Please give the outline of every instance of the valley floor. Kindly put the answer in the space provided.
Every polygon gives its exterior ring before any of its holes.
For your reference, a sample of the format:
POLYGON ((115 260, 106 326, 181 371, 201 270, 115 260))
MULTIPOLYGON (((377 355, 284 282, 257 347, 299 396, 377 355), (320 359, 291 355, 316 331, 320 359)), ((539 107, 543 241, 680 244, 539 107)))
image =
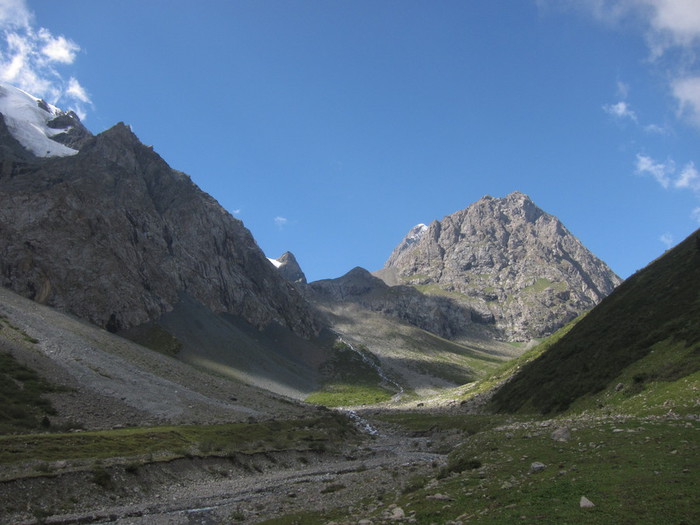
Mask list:
POLYGON ((466 416, 455 411, 435 412, 374 411, 364 415, 379 427, 379 435, 339 442, 330 437, 326 445, 306 449, 268 450, 217 457, 184 456, 170 461, 147 461, 135 466, 123 461, 90 463, 90 468, 66 468, 66 461, 47 462, 30 474, 7 476, 9 464, 3 468, 0 496, 3 523, 71 524, 76 523, 156 524, 293 523, 403 523, 511 523, 517 521, 545 523, 697 523, 700 519, 700 485, 698 455, 700 420, 696 415, 669 414, 643 417, 588 415, 550 420, 496 416, 466 416), (590 509, 579 506, 582 495, 595 504, 590 509))

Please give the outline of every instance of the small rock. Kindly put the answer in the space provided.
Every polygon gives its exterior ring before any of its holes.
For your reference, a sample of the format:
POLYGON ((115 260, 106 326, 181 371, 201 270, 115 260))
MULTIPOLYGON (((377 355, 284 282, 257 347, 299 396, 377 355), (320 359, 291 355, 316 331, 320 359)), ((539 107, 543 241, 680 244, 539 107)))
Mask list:
POLYGON ((568 442, 571 437, 571 433, 569 428, 565 427, 560 427, 553 431, 551 435, 551 439, 561 442, 568 442))
POLYGON ((372 525, 373 523, 371 520, 367 519, 363 519, 359 521, 358 520, 358 525, 372 525))
POLYGON ((619 392, 624 389, 624 384, 622 383, 618 383, 615 387, 614 391, 619 392))
POLYGON ((540 462, 533 462, 530 467, 530 472, 537 473, 535 472, 540 472, 546 469, 546 465, 540 462))
POLYGON ((405 518, 405 513, 402 508, 398 507, 394 507, 396 508, 393 508, 391 514, 390 519, 395 520, 400 520, 405 518))
POLYGON ((595 507, 594 503, 592 503, 589 499, 584 496, 581 496, 580 503, 580 508, 590 508, 595 507))
POLYGON ((446 495, 439 493, 435 494, 427 497, 426 499, 434 500, 449 501, 453 501, 453 498, 450 497, 446 495))

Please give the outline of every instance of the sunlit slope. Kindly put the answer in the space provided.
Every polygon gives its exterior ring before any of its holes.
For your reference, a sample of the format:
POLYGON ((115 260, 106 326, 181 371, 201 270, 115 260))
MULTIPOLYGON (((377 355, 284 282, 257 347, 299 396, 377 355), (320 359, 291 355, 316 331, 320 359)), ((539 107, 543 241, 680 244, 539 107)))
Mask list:
POLYGON ((401 387, 407 394, 414 393, 421 397, 433 395, 457 385, 475 381, 487 374, 509 357, 519 352, 515 346, 497 341, 485 340, 462 341, 458 343, 441 338, 431 333, 377 312, 373 312, 352 304, 325 305, 325 311, 333 327, 344 339, 353 344, 363 346, 376 357, 377 362, 389 379, 401 387))

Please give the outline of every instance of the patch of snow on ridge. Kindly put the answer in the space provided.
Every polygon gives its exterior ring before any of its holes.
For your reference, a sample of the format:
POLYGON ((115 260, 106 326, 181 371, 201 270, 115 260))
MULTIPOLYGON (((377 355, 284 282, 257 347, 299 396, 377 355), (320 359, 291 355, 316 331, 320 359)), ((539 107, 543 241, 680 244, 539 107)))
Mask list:
POLYGON ((41 157, 66 156, 74 155, 79 152, 49 138, 66 130, 48 128, 48 122, 63 113, 60 109, 6 83, 0 83, 0 111, 11 134, 19 143, 36 156, 41 157))
POLYGON ((408 243, 414 243, 420 240, 420 239, 427 230, 428 226, 422 223, 413 227, 410 231, 406 239, 408 243))
POLYGON ((283 264, 281 262, 275 259, 271 258, 268 257, 268 260, 277 268, 281 268, 279 267, 283 264))

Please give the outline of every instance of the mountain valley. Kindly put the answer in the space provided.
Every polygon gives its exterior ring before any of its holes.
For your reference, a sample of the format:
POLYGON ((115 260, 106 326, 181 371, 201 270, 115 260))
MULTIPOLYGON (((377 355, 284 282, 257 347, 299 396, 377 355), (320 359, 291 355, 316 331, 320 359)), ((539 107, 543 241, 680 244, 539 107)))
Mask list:
POLYGON ((698 507, 697 433, 700 429, 700 231, 623 282, 555 218, 517 190, 501 198, 487 196, 441 220, 412 228, 379 271, 356 267, 338 278, 309 282, 291 251, 273 260, 263 253, 246 227, 121 123, 93 137, 76 116, 4 83, 0 85, 0 404, 0 523, 214 524, 219 523, 509 523, 520 520, 587 523, 697 522, 698 507))

